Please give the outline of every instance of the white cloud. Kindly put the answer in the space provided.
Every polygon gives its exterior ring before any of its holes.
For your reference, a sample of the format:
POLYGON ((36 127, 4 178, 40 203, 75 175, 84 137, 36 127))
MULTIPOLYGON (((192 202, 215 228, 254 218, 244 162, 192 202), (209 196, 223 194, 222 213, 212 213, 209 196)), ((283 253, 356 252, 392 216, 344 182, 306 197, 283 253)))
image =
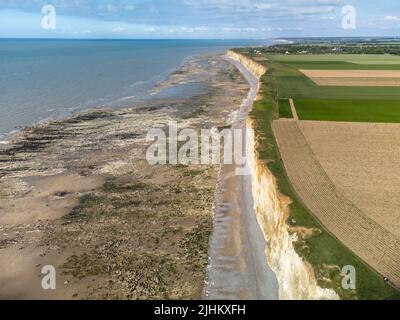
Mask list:
POLYGON ((250 27, 243 28, 243 31, 246 32, 256 32, 259 30, 256 28, 251 27, 250 27))
POLYGON ((108 4, 106 7, 107 11, 112 12, 116 12, 117 10, 117 9, 114 5, 108 4))
POLYGON ((399 17, 395 16, 387 16, 383 18, 384 21, 395 22, 399 21, 399 17))
POLYGON ((331 16, 321 16, 323 17, 319 17, 318 19, 324 21, 335 20, 335 17, 331 16))
MULTIPOLYGON (((75 31, 80 33, 84 30, 91 30, 94 37, 99 35, 112 36, 116 37, 142 35, 147 32, 147 36, 168 35, 175 33, 179 36, 204 37, 250 37, 254 38, 267 35, 271 37, 298 35, 311 36, 321 36, 338 35, 343 33, 340 23, 342 17, 341 8, 344 4, 352 3, 356 6, 360 15, 358 33, 367 34, 370 29, 373 34, 375 29, 385 28, 392 31, 384 33, 388 35, 397 35, 400 27, 400 16, 395 9, 395 5, 388 3, 396 0, 385 1, 378 7, 371 5, 373 0, 194 0, 50 0, 56 7, 60 20, 62 16, 82 19, 82 24, 78 26, 73 24, 69 27, 60 24, 60 30, 66 28, 66 34, 75 31)), ((39 14, 38 9, 46 0, 0 0, 0 8, 15 9, 24 12, 39 14)), ((3 19, 0 24, 4 23, 3 19)))
POLYGON ((115 26, 112 30, 113 33, 121 33, 126 31, 127 29, 126 27, 118 26, 116 28, 115 26))
POLYGON ((272 16, 274 12, 278 12, 282 15, 286 14, 290 15, 301 14, 317 14, 330 13, 334 12, 336 7, 344 4, 344 0, 260 0, 256 1, 248 0, 184 0, 184 4, 188 5, 200 10, 206 8, 214 8, 222 11, 226 13, 267 13, 269 12, 272 16))
POLYGON ((196 27, 193 29, 197 32, 205 32, 209 31, 209 28, 204 26, 199 26, 201 27, 196 27))
POLYGON ((132 4, 128 5, 127 5, 123 8, 127 11, 134 11, 136 8, 136 6, 132 4))
POLYGON ((267 3, 255 3, 254 6, 255 9, 264 10, 272 9, 274 6, 273 4, 267 3))
POLYGON ((185 26, 183 27, 182 27, 179 29, 183 32, 189 33, 193 33, 194 32, 194 28, 185 26))
POLYGON ((242 30, 241 28, 233 27, 224 27, 220 29, 224 32, 230 33, 237 32, 241 32, 242 30))

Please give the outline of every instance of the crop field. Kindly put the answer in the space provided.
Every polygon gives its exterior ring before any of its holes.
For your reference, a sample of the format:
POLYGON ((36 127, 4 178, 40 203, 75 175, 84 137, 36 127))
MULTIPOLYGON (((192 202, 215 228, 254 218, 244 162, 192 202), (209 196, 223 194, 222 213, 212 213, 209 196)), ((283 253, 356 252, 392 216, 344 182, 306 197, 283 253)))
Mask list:
POLYGON ((375 87, 400 87, 400 70, 326 70, 299 70, 305 75, 310 78, 313 82, 319 86, 354 86, 358 87, 362 86, 375 87))
MULTIPOLYGON (((341 189, 334 183, 319 162, 302 131, 299 127, 308 126, 295 121, 279 120, 273 123, 274 131, 287 174, 294 189, 305 205, 317 217, 320 222, 344 244, 376 270, 393 282, 396 286, 400 286, 400 238, 389 231, 397 232, 399 228, 385 228, 395 221, 399 224, 397 213, 397 201, 388 202, 384 207, 389 209, 385 214, 379 211, 375 213, 374 200, 383 196, 381 203, 389 196, 387 192, 379 192, 365 204, 364 200, 378 188, 382 186, 382 172, 387 176, 391 173, 386 166, 377 170, 369 162, 375 160, 367 158, 371 148, 366 141, 362 151, 358 153, 361 158, 367 156, 366 172, 361 172, 364 168, 358 168, 356 163, 351 167, 347 167, 347 160, 343 165, 343 160, 350 155, 344 154, 352 146, 358 146, 358 138, 354 141, 342 141, 342 144, 338 144, 334 136, 326 142, 316 137, 326 129, 320 123, 317 131, 313 126, 308 132, 315 140, 314 147, 319 150, 319 154, 325 159, 324 163, 330 163, 330 168, 336 178, 340 181, 341 189), (349 199, 357 199, 359 203, 368 208, 369 215, 364 212, 349 199), (378 184, 373 186, 369 183, 365 186, 358 186, 368 178, 368 174, 372 175, 370 182, 378 184), (341 161, 337 161, 335 156, 337 152, 342 155, 341 161), (361 198, 356 192, 361 188, 364 194, 361 198), (351 171, 352 177, 345 177, 352 168, 356 171, 351 171), (327 153, 320 151, 330 149, 327 153), (332 156, 328 160, 326 154, 332 156), (341 193, 346 190, 350 192, 341 193), (352 190, 353 186, 357 189, 352 190)), ((397 141, 389 147, 392 157, 399 154, 397 141)), ((378 148, 372 151, 379 152, 379 144, 375 144, 378 148)), ((393 192, 389 181, 387 188, 393 192)), ((339 132, 343 128, 339 127, 335 132, 339 132)), ((323 137, 327 137, 326 133, 323 137)))
MULTIPOLYGON (((287 98, 292 98, 295 102, 300 120, 348 121, 359 122, 387 122, 400 123, 400 91, 398 87, 393 86, 393 81, 400 84, 400 64, 386 64, 395 61, 400 62, 400 57, 394 56, 384 56, 370 55, 368 62, 374 61, 375 64, 354 64, 339 59, 352 61, 352 58, 343 58, 344 55, 277 55, 268 57, 274 62, 269 65, 272 70, 272 80, 276 93, 280 99, 287 98), (366 86, 346 83, 342 81, 338 85, 320 86, 307 76, 300 70, 308 70, 309 75, 314 74, 345 74, 347 78, 352 75, 374 75, 374 81, 391 81, 390 86, 379 85, 371 87, 371 79, 366 86)), ((354 82, 351 76, 349 79, 354 82)))
POLYGON ((400 123, 400 101, 394 100, 357 100, 315 99, 296 99, 296 108, 299 115, 300 119, 309 120, 338 121, 363 122, 396 123, 400 123))
POLYGON ((274 55, 273 58, 275 61, 284 63, 289 62, 327 62, 325 61, 334 62, 343 62, 364 65, 400 65, 400 56, 392 55, 363 54, 331 54, 333 55, 319 54, 310 55, 304 54, 298 55, 274 55))
POLYGON ((400 216, 399 212, 400 204, 400 166, 398 165, 400 157, 400 140, 392 137, 400 137, 400 124, 359 123, 339 122, 299 121, 298 125, 306 139, 318 161, 326 172, 338 190, 366 214, 400 239, 400 216))
POLYGON ((279 117, 282 118, 293 118, 293 116, 290 105, 289 100, 290 99, 280 99, 279 102, 279 117))

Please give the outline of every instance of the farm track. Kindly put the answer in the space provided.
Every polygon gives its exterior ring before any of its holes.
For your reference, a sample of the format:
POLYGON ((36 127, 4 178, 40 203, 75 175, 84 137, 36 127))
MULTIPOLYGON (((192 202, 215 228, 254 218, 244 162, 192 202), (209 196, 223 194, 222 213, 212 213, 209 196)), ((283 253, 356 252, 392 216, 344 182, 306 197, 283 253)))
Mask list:
POLYGON ((381 274, 389 279, 395 286, 400 287, 400 240, 376 222, 367 216, 341 193, 337 189, 316 158, 307 142, 296 121, 279 120, 273 123, 274 131, 289 179, 297 194, 311 212, 318 218, 321 223, 345 245, 363 260, 381 274))
POLYGON ((292 98, 290 98, 289 101, 293 117, 293 119, 297 121, 298 119, 299 121, 299 119, 296 108, 294 102, 292 98))

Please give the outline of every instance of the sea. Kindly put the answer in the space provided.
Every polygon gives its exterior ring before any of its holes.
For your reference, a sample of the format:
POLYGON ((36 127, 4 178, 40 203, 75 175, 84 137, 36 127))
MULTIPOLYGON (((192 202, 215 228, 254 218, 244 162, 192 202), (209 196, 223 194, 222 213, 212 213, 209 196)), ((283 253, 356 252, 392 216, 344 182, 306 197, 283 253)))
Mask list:
POLYGON ((227 49, 235 47, 265 45, 268 41, 246 40, 78 40, 0 39, 0 140, 6 139, 7 135, 22 127, 53 119, 66 117, 72 113, 95 107, 121 107, 145 99, 150 89, 164 80, 187 60, 196 55, 224 53, 227 49))

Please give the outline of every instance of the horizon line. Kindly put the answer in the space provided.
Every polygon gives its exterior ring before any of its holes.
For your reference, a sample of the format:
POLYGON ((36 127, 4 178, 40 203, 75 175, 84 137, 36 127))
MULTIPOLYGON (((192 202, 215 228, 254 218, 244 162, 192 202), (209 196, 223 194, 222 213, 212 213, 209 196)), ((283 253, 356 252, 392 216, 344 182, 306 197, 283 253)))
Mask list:
POLYGON ((128 38, 124 37, 122 38, 100 37, 77 38, 71 37, 17 37, 13 36, 7 37, 0 37, 0 40, 140 40, 155 41, 159 41, 163 40, 168 41, 174 40, 175 41, 199 40, 220 41, 260 41, 275 40, 279 40, 310 39, 400 39, 400 36, 375 36, 367 35, 365 36, 318 36, 290 37, 292 36, 284 37, 260 38, 128 38))

